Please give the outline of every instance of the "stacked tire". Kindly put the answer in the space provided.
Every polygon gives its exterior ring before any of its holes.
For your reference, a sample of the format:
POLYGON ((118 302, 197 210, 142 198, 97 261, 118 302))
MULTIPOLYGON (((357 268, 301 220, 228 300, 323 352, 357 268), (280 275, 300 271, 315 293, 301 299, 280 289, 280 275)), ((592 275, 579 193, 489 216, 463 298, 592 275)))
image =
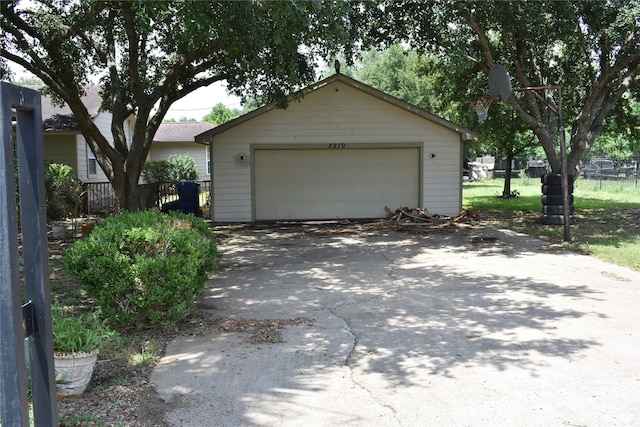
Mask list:
MULTIPOLYGON (((562 183, 562 174, 547 174, 541 176, 542 188, 542 223, 552 225, 564 225, 564 213, 562 183)), ((570 224, 575 224, 573 198, 573 184, 575 179, 573 175, 568 175, 569 189, 569 216, 570 224)))

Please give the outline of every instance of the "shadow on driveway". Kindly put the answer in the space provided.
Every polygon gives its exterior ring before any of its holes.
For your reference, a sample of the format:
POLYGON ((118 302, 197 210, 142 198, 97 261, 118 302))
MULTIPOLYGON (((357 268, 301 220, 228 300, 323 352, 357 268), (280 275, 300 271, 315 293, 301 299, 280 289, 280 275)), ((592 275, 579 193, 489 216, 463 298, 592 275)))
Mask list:
POLYGON ((216 230, 226 242, 220 245, 221 268, 210 282, 199 308, 215 316, 248 319, 309 318, 312 323, 286 327, 284 343, 248 344, 243 335, 212 330, 210 335, 181 339, 172 344, 151 378, 164 399, 183 402, 166 416, 171 425, 192 425, 216 418, 216 425, 493 425, 506 423, 520 425, 631 425, 639 421, 640 371, 638 325, 640 321, 640 273, 572 253, 552 250, 539 240, 499 230, 477 227, 457 227, 452 230, 420 229, 390 229, 382 224, 324 224, 229 225, 216 230))

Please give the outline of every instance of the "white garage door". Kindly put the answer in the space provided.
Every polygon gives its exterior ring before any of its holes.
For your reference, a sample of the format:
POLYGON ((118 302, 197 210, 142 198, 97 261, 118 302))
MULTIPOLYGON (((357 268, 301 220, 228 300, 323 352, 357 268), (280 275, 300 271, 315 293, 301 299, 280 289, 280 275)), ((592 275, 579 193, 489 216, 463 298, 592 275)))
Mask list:
POLYGON ((414 207, 419 206, 420 176, 419 148, 369 148, 365 149, 267 149, 254 151, 254 195, 256 220, 297 219, 372 218, 385 217, 384 207, 389 206, 392 210, 402 206, 414 207))

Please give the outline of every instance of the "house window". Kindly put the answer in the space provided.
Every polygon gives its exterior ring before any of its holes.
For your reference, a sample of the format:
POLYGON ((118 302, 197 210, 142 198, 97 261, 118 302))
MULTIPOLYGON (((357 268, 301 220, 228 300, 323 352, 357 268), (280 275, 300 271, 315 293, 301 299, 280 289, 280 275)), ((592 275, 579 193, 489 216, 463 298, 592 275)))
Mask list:
POLYGON ((88 145, 87 146, 87 172, 89 176, 93 176, 97 174, 97 164, 96 159, 94 154, 88 145))
POLYGON ((211 168, 210 153, 209 146, 206 146, 205 149, 206 168, 206 174, 209 175, 211 174, 211 168))

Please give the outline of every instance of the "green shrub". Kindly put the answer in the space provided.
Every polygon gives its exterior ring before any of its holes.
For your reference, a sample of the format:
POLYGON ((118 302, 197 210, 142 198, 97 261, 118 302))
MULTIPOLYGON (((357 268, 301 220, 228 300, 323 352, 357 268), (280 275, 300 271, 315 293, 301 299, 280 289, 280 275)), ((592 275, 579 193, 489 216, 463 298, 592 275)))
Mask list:
POLYGON ((182 181, 189 181, 198 179, 198 168, 196 163, 194 159, 188 155, 171 155, 169 158, 169 162, 172 167, 172 177, 175 182, 182 181))
POLYGON ((166 215, 153 210, 134 212, 124 212, 110 218, 96 227, 88 237, 74 243, 67 251, 63 260, 66 268, 97 300, 104 315, 110 318, 116 326, 125 327, 133 325, 138 329, 157 325, 167 328, 181 318, 194 314, 195 303, 202 293, 209 273, 216 268, 217 250, 213 232, 204 221, 193 216, 176 213, 166 215))
POLYGON ((163 183, 176 183, 180 181, 190 181, 198 179, 198 166, 194 159, 188 155, 171 155, 168 160, 152 161, 146 162, 143 168, 142 175, 147 183, 152 183, 156 182, 163 183))
POLYGON ((143 168, 142 175, 147 183, 153 183, 157 182, 162 183, 166 183, 171 182, 172 178, 172 166, 169 162, 164 160, 158 161, 152 161, 146 162, 143 168))
POLYGON ((82 187, 80 183, 73 174, 73 169, 68 165, 56 163, 48 163, 45 168, 44 174, 47 218, 49 220, 60 220, 72 215, 76 215, 81 203, 82 191, 82 187))

